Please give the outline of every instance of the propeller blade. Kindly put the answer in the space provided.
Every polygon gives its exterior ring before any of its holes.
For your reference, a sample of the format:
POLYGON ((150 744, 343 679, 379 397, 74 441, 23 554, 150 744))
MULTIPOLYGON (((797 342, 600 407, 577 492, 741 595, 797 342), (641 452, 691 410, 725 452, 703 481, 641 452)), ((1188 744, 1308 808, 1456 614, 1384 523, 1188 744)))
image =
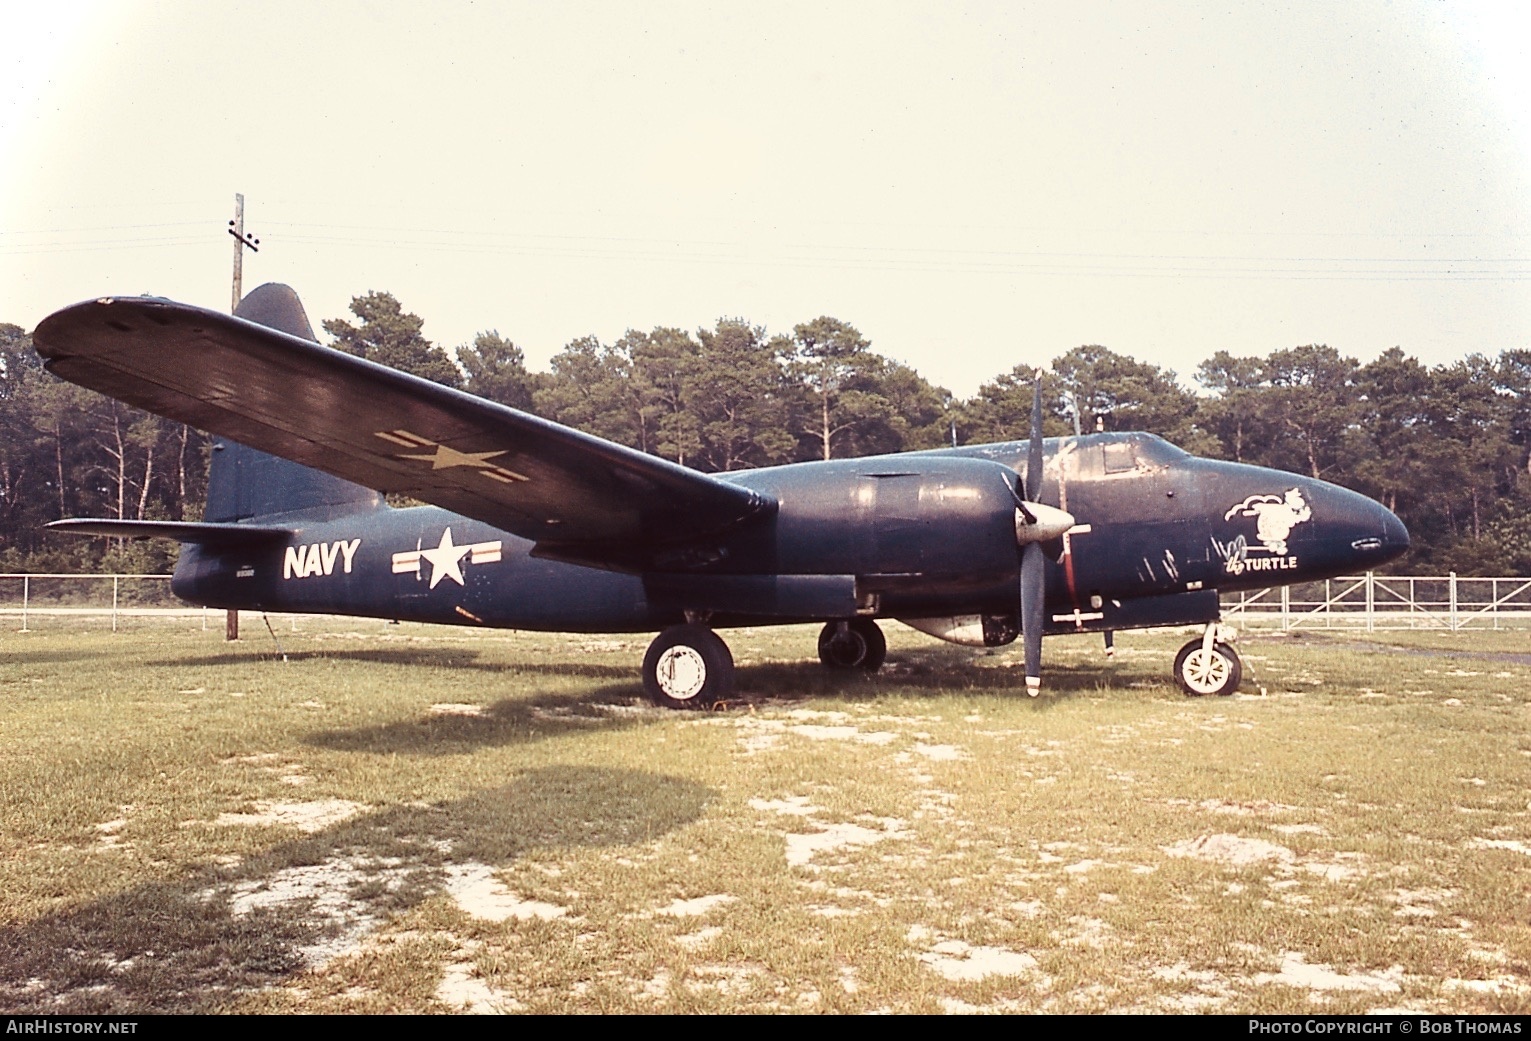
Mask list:
POLYGON ((1043 441, 1041 437, 1041 408, 1040 383, 1038 383, 1034 401, 1031 438, 1028 454, 1026 485, 1023 489, 1021 479, 1018 474, 1013 485, 1006 478, 1006 485, 1015 500, 1018 513, 1016 520, 1016 535, 1018 544, 1055 541, 1076 524, 1070 513, 1037 501, 1036 496, 1040 489, 1043 464, 1043 441))
POLYGON ((1038 369, 1035 382, 1025 492, 1025 498, 1033 502, 1039 499, 1043 475, 1042 396, 1041 373, 1038 369))
MULTIPOLYGON (((1022 478, 1017 474, 1013 486, 1007 478, 1005 482, 1013 497, 1022 520, 1028 525, 1033 525, 1037 523, 1038 519, 1031 509, 1031 505, 1026 500, 1020 486, 1022 478)), ((1018 520, 1017 528, 1019 539, 1020 524, 1018 520)))
POLYGON ((1025 545, 1022 554, 1020 579, 1021 593, 1021 607, 1027 694, 1035 698, 1040 692, 1040 675, 1045 605, 1045 556, 1039 543, 1032 542, 1025 545))
POLYGON ((1045 580, 1046 556, 1040 543, 1060 538, 1076 522, 1070 513, 1038 502, 1043 478, 1044 458, 1041 370, 1036 370, 1027 465, 1024 489, 1014 489, 1017 501, 1016 533, 1018 542, 1022 545, 1020 577, 1021 609, 1027 694, 1035 698, 1040 692, 1042 643, 1045 614, 1045 580))

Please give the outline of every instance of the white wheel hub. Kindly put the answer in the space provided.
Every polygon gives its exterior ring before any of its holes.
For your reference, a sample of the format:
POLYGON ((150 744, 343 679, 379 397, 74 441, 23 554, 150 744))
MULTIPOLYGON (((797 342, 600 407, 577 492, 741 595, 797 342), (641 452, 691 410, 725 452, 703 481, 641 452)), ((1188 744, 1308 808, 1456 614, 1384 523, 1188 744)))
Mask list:
POLYGON ((1204 695, 1217 693, 1230 679, 1233 662, 1215 650, 1196 648, 1185 658, 1183 669, 1184 683, 1197 693, 1204 695))
POLYGON ((660 656, 655 667, 655 677, 660 688, 667 698, 677 701, 687 701, 695 697, 702 691, 707 679, 707 666, 703 655, 695 648, 684 645, 677 645, 666 649, 660 656))

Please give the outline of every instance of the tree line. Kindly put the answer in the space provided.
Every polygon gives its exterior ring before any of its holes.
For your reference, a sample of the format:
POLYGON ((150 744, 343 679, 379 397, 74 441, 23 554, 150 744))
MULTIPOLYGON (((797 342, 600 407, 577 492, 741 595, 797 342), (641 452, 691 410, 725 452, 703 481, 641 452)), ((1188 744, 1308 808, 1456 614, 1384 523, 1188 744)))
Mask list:
MULTIPOLYGON (((1152 431, 1198 455, 1264 465, 1333 481, 1374 497, 1398 513, 1411 530, 1414 546, 1395 571, 1531 575, 1531 350, 1517 349, 1428 368, 1396 347, 1364 365, 1329 346, 1307 344, 1252 358, 1220 350, 1197 367, 1193 392, 1170 371, 1098 345, 1084 345, 1057 356, 1041 374, 1048 436, 1100 429, 1152 431)), ((908 366, 878 354, 853 325, 824 316, 775 334, 742 318, 720 318, 712 328, 631 330, 612 343, 582 336, 555 355, 547 372, 528 371, 522 349, 493 329, 450 351, 423 336, 423 321, 387 292, 354 297, 350 316, 322 322, 333 346, 708 472, 1027 437, 1035 371, 1022 364, 984 384, 973 397, 961 401, 908 366)), ((0 571, 161 570, 173 563, 174 546, 69 538, 42 530, 44 522, 67 515, 196 520, 205 497, 209 441, 203 434, 53 378, 43 370, 24 329, 0 323, 0 571)))

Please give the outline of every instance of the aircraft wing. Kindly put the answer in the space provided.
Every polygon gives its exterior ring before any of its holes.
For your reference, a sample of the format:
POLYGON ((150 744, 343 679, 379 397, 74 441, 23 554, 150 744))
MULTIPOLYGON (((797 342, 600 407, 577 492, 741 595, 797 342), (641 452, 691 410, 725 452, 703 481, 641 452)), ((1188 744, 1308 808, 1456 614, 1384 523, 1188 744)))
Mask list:
POLYGON ((775 507, 766 496, 591 435, 235 317, 161 298, 103 298, 69 307, 44 319, 32 337, 49 370, 66 379, 153 412, 380 491, 402 493, 537 542, 545 555, 618 562, 725 530, 775 507))

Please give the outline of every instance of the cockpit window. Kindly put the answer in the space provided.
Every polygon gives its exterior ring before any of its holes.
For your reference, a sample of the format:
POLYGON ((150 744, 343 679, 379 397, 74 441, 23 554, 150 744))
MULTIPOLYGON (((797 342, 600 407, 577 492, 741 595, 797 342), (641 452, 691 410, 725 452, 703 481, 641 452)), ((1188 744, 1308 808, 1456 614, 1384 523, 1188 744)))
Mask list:
POLYGON ((1154 435, 1141 433, 1086 436, 1078 439, 1068 464, 1069 472, 1080 478, 1101 475, 1119 475, 1157 470, 1170 466, 1187 455, 1184 451, 1154 435))
POLYGON ((1155 467, 1169 465, 1181 459, 1188 457, 1188 453, 1160 437, 1152 434, 1141 433, 1133 435, 1137 457, 1142 465, 1155 467))
POLYGON ((1121 473, 1131 471, 1137 468, 1137 462, 1134 451, 1134 445, 1128 440, 1103 444, 1103 467, 1104 473, 1109 474, 1121 473))

